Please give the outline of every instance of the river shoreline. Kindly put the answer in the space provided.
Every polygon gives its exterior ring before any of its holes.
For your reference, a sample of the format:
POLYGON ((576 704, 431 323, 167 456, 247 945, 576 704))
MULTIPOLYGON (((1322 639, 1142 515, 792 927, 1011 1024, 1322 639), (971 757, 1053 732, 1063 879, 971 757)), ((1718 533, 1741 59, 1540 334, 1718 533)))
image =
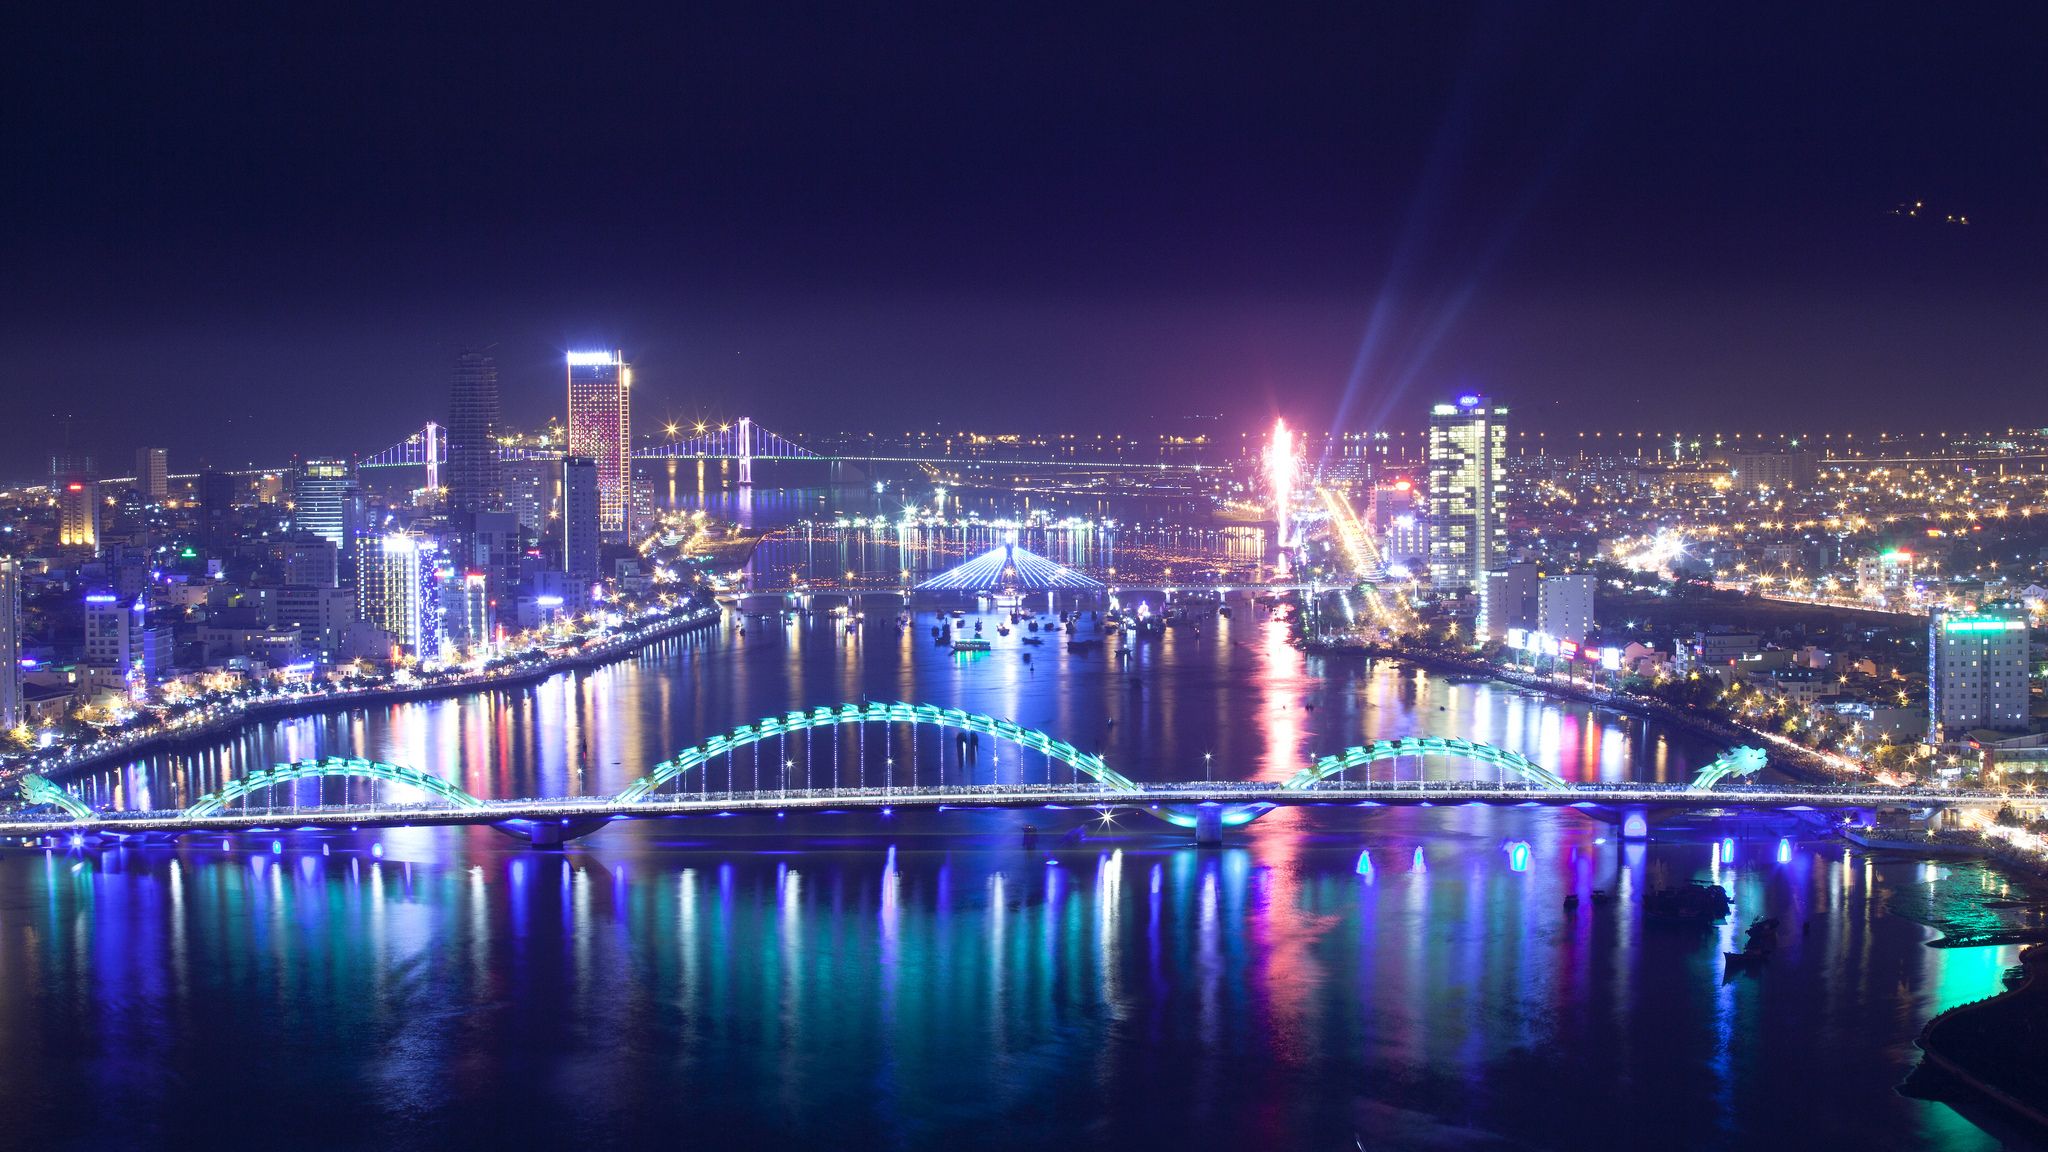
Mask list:
POLYGON ((2004 1114, 2029 1126, 2036 1136, 2048 1136, 2048 1068, 2035 1058, 2048 1024, 2048 945, 2034 944, 2020 953, 2026 977, 2019 985, 1991 997, 1946 1010, 1929 1021, 1915 1040, 1925 1059, 1900 1089, 1911 1095, 1956 1105, 1988 1102, 2004 1114))
MULTIPOLYGON (((1392 659, 1431 671, 1486 678, 1504 684, 1614 710, 1677 727, 1699 736, 1734 745, 1760 740, 1760 733, 1649 698, 1622 694, 1514 674, 1488 662, 1461 658, 1441 653, 1377 646, 1355 647, 1309 647, 1310 653, 1325 656, 1355 654, 1370 659, 1392 659)), ((1768 748, 1771 767, 1805 783, 1836 784, 1860 782, 1855 777, 1829 766, 1816 755, 1802 755, 1775 744, 1768 748)))
POLYGON ((398 703, 445 698, 529 686, 564 673, 595 668, 628 658, 654 644, 721 623, 725 612, 717 606, 695 610, 593 649, 553 658, 517 672, 407 687, 386 687, 260 702, 235 711, 232 715, 174 731, 161 732, 43 770, 54 780, 63 781, 112 763, 219 739, 249 725, 276 719, 325 714, 398 703))

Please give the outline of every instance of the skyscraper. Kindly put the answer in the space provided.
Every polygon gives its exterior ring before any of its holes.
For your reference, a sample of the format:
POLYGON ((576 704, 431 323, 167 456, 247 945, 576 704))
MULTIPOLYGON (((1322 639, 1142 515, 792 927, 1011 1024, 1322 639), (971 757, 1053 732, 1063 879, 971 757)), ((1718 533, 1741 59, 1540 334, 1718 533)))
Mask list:
POLYGON ((441 614, 432 544, 405 533, 362 537, 357 546, 357 577, 358 619, 386 633, 409 654, 422 658, 431 657, 438 651, 441 614))
POLYGON ((20 691, 20 632, 19 615, 20 593, 20 573, 18 563, 11 557, 0 557, 0 729, 12 729, 21 722, 20 691))
POLYGON ((473 351, 458 358, 453 379, 447 437, 447 460, 444 475, 448 493, 447 507, 453 512, 468 513, 493 510, 503 506, 499 483, 496 439, 500 407, 496 368, 493 358, 473 351))
POLYGON ((100 526, 100 504, 93 457, 66 450, 51 456, 50 489, 54 496, 59 516, 59 546, 89 548, 97 555, 100 526))
POLYGON ((332 542, 345 565, 351 564, 355 555, 355 541, 359 524, 359 492, 350 462, 339 459, 308 459, 302 463, 294 485, 293 522, 298 531, 312 534, 332 542))
POLYGON ((227 473, 210 470, 200 473, 198 485, 201 536, 209 546, 223 547, 232 541, 233 515, 241 485, 237 478, 227 473))
POLYGON ((561 530, 563 553, 563 570, 583 594, 597 580, 599 562, 599 538, 601 534, 601 481, 596 463, 590 457, 571 455, 562 460, 561 505, 561 530))
POLYGON ((98 484, 88 477, 74 477, 65 480, 56 490, 59 518, 59 542, 61 546, 91 548, 96 554, 100 527, 99 514, 98 484))
POLYGON ((1506 527, 1503 511, 1507 408, 1493 406, 1485 396, 1466 393, 1453 404, 1436 405, 1430 418, 1428 505, 1429 564, 1432 583, 1441 590, 1458 592, 1482 586, 1487 573, 1505 559, 1506 527))
POLYGON ((1932 613, 1929 628, 1929 737, 1965 734, 1974 729, 2024 731, 2028 725, 2029 699, 2028 676, 2030 628, 2025 608, 1991 606, 1972 613, 1938 609, 1932 613))
POLYGON ((619 352, 571 352, 567 353, 568 395, 567 447, 569 455, 589 457, 596 466, 599 531, 608 538, 623 539, 627 531, 627 507, 630 496, 630 403, 631 369, 619 352))
POLYGON ((148 501, 161 502, 168 497, 168 457, 166 448, 146 448, 137 449, 135 467, 136 476, 135 483, 136 490, 148 501))

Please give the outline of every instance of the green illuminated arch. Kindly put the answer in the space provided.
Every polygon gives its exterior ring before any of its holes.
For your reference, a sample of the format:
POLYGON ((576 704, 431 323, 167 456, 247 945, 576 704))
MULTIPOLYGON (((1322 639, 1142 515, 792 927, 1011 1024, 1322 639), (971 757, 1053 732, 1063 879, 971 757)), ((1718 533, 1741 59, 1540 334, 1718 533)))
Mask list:
POLYGON ((355 758, 329 757, 323 760, 309 760, 276 765, 267 770, 259 770, 227 783, 218 792, 205 795, 182 811, 187 818, 218 815, 234 802, 272 787, 301 780, 331 777, 366 779, 415 787, 458 808, 484 809, 485 802, 443 779, 416 769, 355 758))
POLYGON ((19 789, 24 801, 30 804, 48 804, 56 807, 74 818, 85 819, 93 817, 96 813, 91 807, 66 790, 41 775, 29 774, 22 779, 19 789))
POLYGON ((1730 750, 1700 770, 1687 788, 1691 791, 1708 791, 1727 778, 1753 776, 1765 766, 1768 757, 1765 750, 1751 746, 1740 746, 1730 750))
POLYGON ((730 733, 715 736, 656 765, 653 771, 627 787, 616 798, 624 803, 647 800, 658 788, 732 751, 789 733, 871 723, 925 725, 990 736, 1061 762, 1115 791, 1139 792, 1140 786, 1108 767, 1101 756, 1084 752, 1041 731, 1023 728, 1009 720, 926 704, 874 702, 795 711, 734 728, 730 733))
POLYGON ((1571 787, 1552 770, 1535 763, 1522 754, 1459 738, 1431 737, 1406 737, 1396 741, 1377 740, 1368 746, 1354 746, 1337 755, 1324 756, 1283 783, 1282 787, 1292 789, 1307 788, 1328 777, 1349 769, 1364 768, 1378 761, 1421 756, 1443 756, 1463 759, 1497 767, 1545 790, 1566 791, 1571 787))

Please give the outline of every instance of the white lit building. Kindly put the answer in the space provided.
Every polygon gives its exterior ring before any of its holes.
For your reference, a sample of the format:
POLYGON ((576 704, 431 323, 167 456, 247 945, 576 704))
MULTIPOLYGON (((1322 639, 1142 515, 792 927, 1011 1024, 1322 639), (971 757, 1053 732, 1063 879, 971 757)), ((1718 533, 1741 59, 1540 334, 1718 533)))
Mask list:
POLYGON ((357 549, 357 615, 361 621, 389 635, 395 644, 411 655, 425 659, 437 654, 440 635, 440 602, 435 585, 435 547, 431 542, 403 533, 362 538, 357 549))
POLYGON ((1506 554, 1506 529, 1504 511, 1507 408, 1492 405, 1484 395, 1466 394, 1454 404, 1438 404, 1432 411, 1429 429, 1427 502, 1429 542, 1428 554, 1431 582, 1439 589, 1456 593, 1482 587, 1486 575, 1506 554))
POLYGON ((1935 739, 1982 729, 2024 731, 2028 726, 2028 671, 2030 628, 2024 607, 1989 607, 1973 612, 1936 610, 1930 618, 1929 736, 1935 739))

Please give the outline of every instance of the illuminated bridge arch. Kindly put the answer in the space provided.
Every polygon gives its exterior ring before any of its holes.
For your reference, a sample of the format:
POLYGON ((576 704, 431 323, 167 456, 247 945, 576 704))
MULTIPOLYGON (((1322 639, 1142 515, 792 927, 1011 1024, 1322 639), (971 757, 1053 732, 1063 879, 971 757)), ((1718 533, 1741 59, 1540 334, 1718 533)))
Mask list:
POLYGON ((80 819, 92 818, 96 813, 93 808, 67 790, 40 775, 30 774, 22 779, 19 788, 24 801, 31 805, 49 804, 59 809, 69 816, 80 819))
POLYGON ((1519 753, 1459 738, 1433 737, 1406 737, 1395 741, 1378 740, 1367 746, 1352 746, 1339 755, 1324 756, 1285 782, 1285 788, 1307 788, 1324 779, 1350 769, 1369 768, 1373 763, 1411 757, 1438 756, 1462 759, 1493 766, 1544 790, 1565 792, 1571 786, 1550 769, 1536 763, 1519 753))
POLYGON ((735 750, 797 732, 831 729, 841 725, 902 724, 950 729, 988 736, 1049 757, 1113 790, 1139 792, 1140 786, 1108 767, 1100 755, 1086 753, 1041 731, 1023 728, 1010 720, 933 705, 877 702, 816 708, 808 712, 794 711, 735 728, 729 733, 715 736, 656 765, 653 771, 625 788, 616 799, 624 803, 648 800, 657 789, 735 750))
POLYGON ((329 757, 323 760, 308 760, 276 765, 266 771, 261 769, 229 782, 216 792, 205 795, 182 811, 185 817, 202 817, 220 814, 234 803, 277 786, 308 779, 341 778, 362 779, 404 785, 418 789, 457 808, 484 809, 485 802, 448 781, 417 769, 356 758, 329 757))

